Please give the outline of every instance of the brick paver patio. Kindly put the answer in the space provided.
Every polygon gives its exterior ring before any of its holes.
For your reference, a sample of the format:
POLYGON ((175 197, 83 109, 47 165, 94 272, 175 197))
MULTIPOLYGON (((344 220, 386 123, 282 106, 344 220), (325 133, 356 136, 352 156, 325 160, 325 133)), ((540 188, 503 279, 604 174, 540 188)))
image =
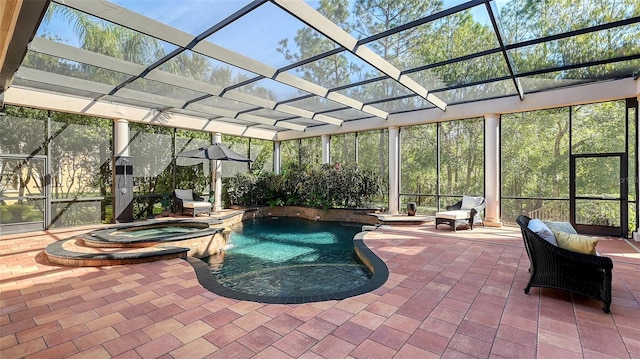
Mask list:
POLYGON ((47 244, 83 232, 88 228, 0 236, 0 358, 191 358, 506 358, 640 358, 640 253, 631 243, 618 239, 602 239, 598 246, 599 252, 614 259, 612 315, 603 314, 600 302, 561 291, 533 288, 529 296, 522 293, 528 278, 528 262, 519 231, 514 228, 479 228, 455 233, 429 226, 392 227, 368 233, 365 242, 389 267, 390 277, 384 286, 373 292, 344 300, 294 305, 270 305, 226 299, 209 292, 200 286, 192 268, 186 261, 179 259, 142 264, 94 268, 72 268, 47 265, 40 254, 47 244))

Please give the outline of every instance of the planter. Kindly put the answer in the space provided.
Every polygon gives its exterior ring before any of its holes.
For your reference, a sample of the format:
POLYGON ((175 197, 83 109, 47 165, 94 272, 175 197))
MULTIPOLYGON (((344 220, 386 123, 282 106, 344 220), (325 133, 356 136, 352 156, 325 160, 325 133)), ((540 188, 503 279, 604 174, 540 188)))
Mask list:
POLYGON ((407 205, 407 215, 410 216, 415 216, 417 210, 417 206, 415 202, 408 202, 407 205))

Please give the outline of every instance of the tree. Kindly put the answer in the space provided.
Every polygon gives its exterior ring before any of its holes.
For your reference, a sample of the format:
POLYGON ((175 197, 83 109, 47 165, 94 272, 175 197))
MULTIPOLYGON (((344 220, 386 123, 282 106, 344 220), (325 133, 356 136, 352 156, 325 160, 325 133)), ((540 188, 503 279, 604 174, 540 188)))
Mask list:
MULTIPOLYGON (((350 64, 346 53, 341 53, 321 59, 298 68, 296 70, 302 78, 328 88, 332 88, 349 84, 351 75, 359 71, 358 66, 350 64)), ((336 48, 337 44, 310 28, 306 27, 297 31, 294 38, 295 48, 290 48, 289 39, 282 39, 279 43, 278 52, 282 53, 286 59, 292 63, 300 61, 336 48)), ((317 9, 320 13, 340 26, 349 28, 347 21, 349 17, 348 0, 321 0, 317 9)))

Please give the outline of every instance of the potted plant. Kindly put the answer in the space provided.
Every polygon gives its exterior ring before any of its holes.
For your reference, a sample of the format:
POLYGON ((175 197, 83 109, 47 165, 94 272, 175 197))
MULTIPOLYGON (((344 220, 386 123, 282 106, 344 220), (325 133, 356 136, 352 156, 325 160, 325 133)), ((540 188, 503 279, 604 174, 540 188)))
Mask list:
POLYGON ((169 193, 163 193, 162 196, 162 202, 161 200, 162 208, 162 216, 165 217, 169 216, 171 212, 171 199, 169 193))

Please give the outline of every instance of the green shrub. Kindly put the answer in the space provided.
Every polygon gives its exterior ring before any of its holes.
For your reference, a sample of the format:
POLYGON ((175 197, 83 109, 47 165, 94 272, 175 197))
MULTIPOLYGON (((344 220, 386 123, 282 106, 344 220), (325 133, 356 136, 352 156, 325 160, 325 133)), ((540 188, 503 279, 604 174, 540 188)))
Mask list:
POLYGON ((270 173, 255 174, 251 173, 240 173, 233 177, 226 180, 225 186, 227 190, 225 201, 232 205, 267 205, 272 206, 295 205, 318 208, 347 208, 360 207, 370 204, 377 194, 380 186, 381 180, 375 172, 363 169, 356 164, 340 165, 329 165, 313 166, 305 164, 291 166, 285 169, 281 175, 270 173))
POLYGON ((2 223, 16 223, 38 221, 42 221, 43 217, 42 212, 30 205, 24 204, 13 204, 0 207, 2 210, 0 214, 2 223))

